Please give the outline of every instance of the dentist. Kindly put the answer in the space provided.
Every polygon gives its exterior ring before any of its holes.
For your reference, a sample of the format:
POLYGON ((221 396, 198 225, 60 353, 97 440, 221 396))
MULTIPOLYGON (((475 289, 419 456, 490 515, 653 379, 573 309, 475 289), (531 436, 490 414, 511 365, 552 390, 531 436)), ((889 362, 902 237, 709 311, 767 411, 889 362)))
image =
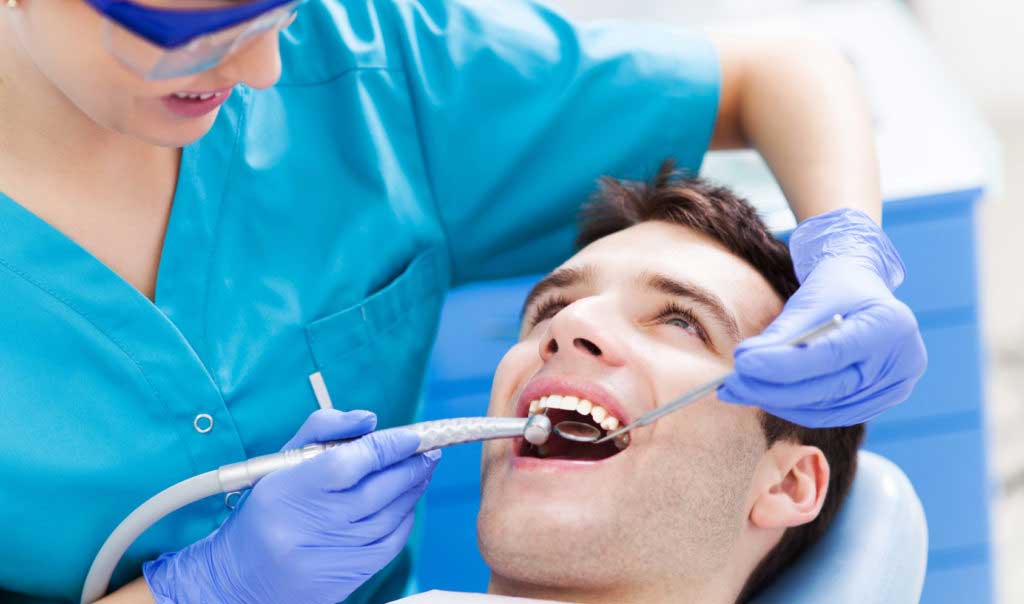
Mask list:
MULTIPOLYGON (((0 444, 0 601, 35 603, 77 600, 91 559, 110 530, 145 498, 180 479, 242 458, 314 441, 356 436, 413 420, 445 290, 459 283, 545 270, 571 253, 574 212, 600 174, 646 179, 668 155, 695 173, 707 149, 753 145, 767 158, 801 222, 791 243, 803 286, 768 332, 739 348, 738 375, 718 394, 812 426, 861 422, 905 398, 925 363, 915 319, 891 294, 904 274, 898 256, 880 229, 880 193, 869 117, 849 66, 831 49, 798 39, 730 39, 630 25, 574 26, 540 4, 509 0, 6 0, 0 6, 0 444), (777 344, 836 312, 848 317, 843 328, 808 348, 792 350, 777 344), (369 412, 311 411, 332 405, 369 412)), ((367 438, 263 480, 249 494, 199 502, 161 521, 130 549, 104 602, 380 602, 401 596, 410 573, 409 538, 414 508, 438 459, 414 454, 416 436, 405 438, 367 438)))

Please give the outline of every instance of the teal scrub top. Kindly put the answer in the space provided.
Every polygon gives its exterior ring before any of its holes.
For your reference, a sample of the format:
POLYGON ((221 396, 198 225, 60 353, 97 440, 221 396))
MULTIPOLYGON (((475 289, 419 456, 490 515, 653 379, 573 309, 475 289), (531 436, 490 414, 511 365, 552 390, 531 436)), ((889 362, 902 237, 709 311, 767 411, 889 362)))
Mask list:
MULTIPOLYGON (((0 199, 0 602, 77 601, 89 564, 109 532, 139 503, 177 481, 233 461, 278 450, 318 405, 308 376, 320 371, 336 407, 372 409, 385 427, 414 421, 441 306, 450 286, 546 270, 571 255, 575 214, 601 175, 648 179, 667 156, 695 174, 707 149, 717 110, 719 74, 714 48, 702 34, 623 24, 575 25, 539 4, 515 0, 312 0, 282 35, 283 79, 264 92, 238 87, 207 136, 184 150, 153 303, 85 250, 8 197, 0 199)), ((117 570, 114 587, 139 576, 142 562, 183 547, 215 530, 231 512, 223 495, 198 502, 164 519, 136 542, 117 570)), ((407 553, 350 598, 350 602, 383 602, 401 596, 412 564, 407 553)))

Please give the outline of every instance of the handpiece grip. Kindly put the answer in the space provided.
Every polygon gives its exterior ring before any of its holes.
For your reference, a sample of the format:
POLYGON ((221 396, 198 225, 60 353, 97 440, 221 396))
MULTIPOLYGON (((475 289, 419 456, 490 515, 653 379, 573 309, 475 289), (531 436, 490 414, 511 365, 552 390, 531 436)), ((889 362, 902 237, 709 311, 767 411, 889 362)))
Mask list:
POLYGON ((463 443, 522 436, 527 426, 528 418, 504 417, 466 417, 423 422, 395 429, 415 431, 421 437, 421 444, 417 451, 419 453, 463 443))
MULTIPOLYGON (((431 450, 469 442, 522 436, 529 422, 529 418, 503 417, 466 417, 423 422, 379 431, 406 430, 416 432, 422 441, 416 452, 421 453, 431 450)), ((277 470, 296 465, 319 455, 325 451, 356 439, 343 439, 324 443, 314 443, 298 448, 251 458, 244 461, 223 466, 216 471, 223 493, 243 490, 251 487, 263 477, 277 470)))

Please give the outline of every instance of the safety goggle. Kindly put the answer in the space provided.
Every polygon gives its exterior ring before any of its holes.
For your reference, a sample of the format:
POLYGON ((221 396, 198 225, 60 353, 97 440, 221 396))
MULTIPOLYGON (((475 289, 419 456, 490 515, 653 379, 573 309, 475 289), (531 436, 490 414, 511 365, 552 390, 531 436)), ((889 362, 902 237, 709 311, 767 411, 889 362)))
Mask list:
POLYGON ((291 22, 303 0, 250 0, 246 2, 218 0, 176 0, 174 9, 146 5, 146 1, 115 0, 84 0, 105 17, 104 42, 114 57, 146 79, 157 80, 193 75, 212 68, 265 33, 283 29, 291 22))

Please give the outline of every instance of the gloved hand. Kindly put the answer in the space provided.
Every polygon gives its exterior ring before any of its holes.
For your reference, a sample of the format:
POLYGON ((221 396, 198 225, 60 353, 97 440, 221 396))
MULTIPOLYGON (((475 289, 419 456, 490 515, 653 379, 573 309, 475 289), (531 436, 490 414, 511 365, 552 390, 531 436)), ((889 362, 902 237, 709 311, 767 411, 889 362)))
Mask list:
MULTIPOLYGON (((309 461, 271 474, 259 481, 226 522, 209 536, 177 552, 164 555, 143 565, 143 574, 158 603, 191 604, 311 603, 334 604, 341 601, 399 554, 410 534, 416 503, 424 491, 439 458, 439 451, 413 455, 421 440, 411 430, 371 434, 332 449, 309 461)), ((313 413, 285 448, 295 448, 314 442, 356 437, 374 430, 377 417, 366 411, 321 410, 313 413)))
POLYGON ((717 391, 720 400, 761 407, 772 414, 808 427, 836 427, 864 422, 906 399, 927 365, 926 353, 913 312, 891 294, 904 278, 905 268, 894 246, 878 225, 862 212, 845 208, 806 220, 791 234, 790 249, 800 286, 773 323, 760 335, 743 341, 735 351, 735 372, 717 391), (846 318, 841 327, 801 347, 782 344, 827 320, 836 313, 846 318))

